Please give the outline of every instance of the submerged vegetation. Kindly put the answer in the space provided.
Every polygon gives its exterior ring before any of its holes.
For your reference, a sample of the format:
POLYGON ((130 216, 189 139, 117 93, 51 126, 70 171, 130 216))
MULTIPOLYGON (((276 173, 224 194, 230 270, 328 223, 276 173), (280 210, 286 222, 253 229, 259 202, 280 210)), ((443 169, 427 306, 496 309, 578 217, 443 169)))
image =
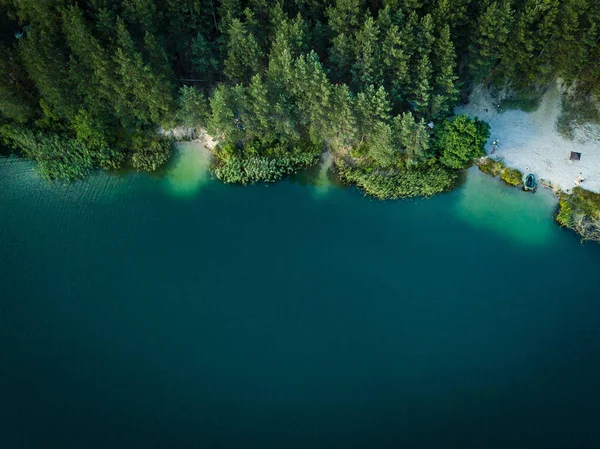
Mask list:
POLYGON ((561 193, 559 199, 559 208, 556 219, 561 226, 569 228, 580 234, 584 240, 588 240, 600 242, 600 195, 586 190, 579 187, 575 187, 571 194, 561 193))

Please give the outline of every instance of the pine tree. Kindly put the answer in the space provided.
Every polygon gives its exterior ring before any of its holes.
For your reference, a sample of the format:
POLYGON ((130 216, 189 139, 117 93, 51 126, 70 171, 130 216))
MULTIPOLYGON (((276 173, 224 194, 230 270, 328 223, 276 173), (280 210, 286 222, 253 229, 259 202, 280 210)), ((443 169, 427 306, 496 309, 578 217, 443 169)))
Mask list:
POLYGON ((358 138, 362 142, 370 136, 374 134, 379 123, 386 123, 389 121, 391 108, 385 89, 381 87, 377 89, 371 84, 362 92, 358 93, 355 105, 355 112, 357 120, 358 138))
POLYGON ((329 144, 334 147, 346 147, 355 141, 356 136, 356 121, 353 112, 353 98, 347 85, 336 85, 331 87, 331 97, 329 123, 327 130, 326 139, 329 144))
POLYGON ((29 77, 35 84, 40 96, 40 106, 45 117, 44 126, 53 126, 64 120, 72 120, 79 110, 79 100, 76 93, 78 89, 73 83, 68 71, 69 67, 69 59, 65 48, 60 47, 65 38, 61 38, 57 29, 40 26, 39 28, 32 28, 28 33, 27 39, 21 41, 18 48, 19 57, 29 77))
POLYGON ((223 85, 219 85, 210 99, 210 108, 211 112, 207 128, 208 132, 222 141, 235 144, 242 138, 243 134, 239 113, 234 108, 234 95, 232 95, 231 89, 223 85))
POLYGON ((18 123, 23 123, 33 118, 37 112, 37 98, 34 87, 25 75, 23 69, 14 53, 7 47, 0 45, 0 116, 14 121, 18 123))
POLYGON ((395 144, 405 156, 408 164, 411 165, 417 164, 426 158, 429 147, 429 135, 426 130, 425 123, 422 119, 417 122, 409 111, 394 117, 394 127, 395 144))
POLYGON ((432 90, 433 96, 429 113, 431 118, 440 118, 448 114, 456 101, 458 94, 458 90, 455 84, 458 78, 455 74, 456 68, 456 58, 453 44, 450 37, 450 27, 447 25, 441 28, 440 33, 435 40, 432 53, 433 63, 433 83, 432 90))
POLYGON ((328 24, 335 34, 351 34, 360 26, 360 19, 364 10, 364 0, 335 0, 335 5, 327 8, 326 13, 328 20, 328 24))
POLYGON ((432 68, 429 56, 425 55, 420 58, 415 69, 409 97, 412 110, 422 116, 427 116, 430 109, 430 103, 432 95, 432 89, 430 81, 432 76, 432 68))
POLYGON ((199 33, 195 37, 191 42, 191 65, 194 72, 204 81, 210 81, 216 78, 219 74, 221 65, 218 56, 218 52, 214 42, 207 41, 203 34, 199 33))
POLYGON ((369 141, 367 145, 367 153, 375 162, 376 166, 387 168, 393 165, 397 161, 398 151, 394 146, 392 128, 388 123, 378 122, 375 125, 370 135, 369 141))
POLYGON ((156 33, 156 29, 157 9, 154 0, 123 0, 123 11, 124 19, 131 27, 135 31, 134 34, 138 40, 142 40, 147 32, 152 33, 156 33))
POLYGON ((372 17, 367 17, 361 30, 356 33, 354 42, 355 48, 355 56, 351 71, 354 86, 358 90, 361 86, 373 84, 379 86, 383 85, 383 75, 381 67, 381 58, 379 50, 380 45, 378 40, 380 31, 377 25, 372 17))
POLYGON ((510 0, 506 0, 498 2, 493 2, 486 8, 478 18, 472 43, 469 47, 468 70, 475 83, 479 83, 485 78, 490 76, 492 70, 497 63, 502 54, 502 50, 507 41, 510 32, 512 27, 512 13, 510 0))
POLYGON ((172 88, 160 74, 154 73, 151 67, 144 62, 142 55, 138 50, 124 22, 120 19, 117 25, 117 47, 113 58, 116 65, 116 72, 119 78, 116 90, 119 95, 115 99, 115 109, 125 128, 136 127, 142 127, 146 125, 164 123, 172 117, 173 103, 172 88))
POLYGON ((360 19, 363 12, 364 4, 364 0, 336 0, 335 5, 327 8, 326 13, 328 19, 328 23, 333 33, 332 43, 329 59, 333 66, 333 75, 336 80, 345 81, 349 81, 349 73, 356 56, 356 45, 354 35, 360 26, 360 19))
POLYGON ((227 55, 224 72, 230 79, 241 82, 246 82, 250 80, 253 75, 259 72, 262 53, 259 44, 253 35, 249 32, 244 24, 239 19, 234 19, 228 31, 227 55))
POLYGON ((307 55, 302 55, 294 61, 293 75, 290 85, 290 90, 295 100, 298 112, 297 119, 300 128, 305 130, 307 136, 314 145, 321 145, 326 141, 329 130, 331 107, 331 95, 332 87, 328 80, 324 69, 316 53, 312 52, 307 55))
POLYGON ((271 126, 271 104, 268 91, 266 86, 259 75, 254 75, 246 90, 246 102, 247 106, 246 115, 244 119, 245 128, 245 132, 248 136, 248 140, 257 139, 264 143, 271 143, 275 141, 276 137, 273 133, 273 129, 271 126))
POLYGON ((505 77, 513 81, 520 87, 531 85, 538 80, 544 67, 543 61, 546 57, 542 58, 546 45, 557 31, 556 22, 558 14, 558 0, 538 0, 534 5, 532 1, 526 5, 520 15, 515 28, 508 39, 503 52, 501 70, 505 77))
POLYGON ((409 41, 413 39, 413 34, 400 29, 398 25, 391 23, 386 31, 381 46, 381 56, 386 90, 390 93, 392 101, 398 107, 405 98, 407 89, 410 82, 410 75, 409 68, 411 56, 408 52, 411 46, 409 41))
POLYGON ((183 86, 180 90, 180 94, 177 102, 179 107, 176 119, 177 123, 187 127, 198 128, 206 125, 209 117, 209 106, 206 97, 199 89, 188 86, 183 86))

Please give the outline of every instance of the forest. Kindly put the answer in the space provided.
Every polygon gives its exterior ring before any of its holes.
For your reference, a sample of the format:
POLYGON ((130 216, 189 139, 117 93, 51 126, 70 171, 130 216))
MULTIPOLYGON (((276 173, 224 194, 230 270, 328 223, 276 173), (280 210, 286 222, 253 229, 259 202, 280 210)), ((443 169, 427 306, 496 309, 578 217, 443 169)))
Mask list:
POLYGON ((490 131, 486 123, 451 114, 455 105, 468 100, 471 89, 482 82, 491 88, 509 88, 516 99, 530 97, 558 78, 575 87, 579 99, 600 94, 600 1, 594 0, 133 0, 0 0, 0 137, 4 143, 34 161, 41 175, 52 180, 75 180, 98 168, 113 170, 125 167, 154 172, 170 158, 172 143, 158 131, 180 127, 203 129, 218 139, 213 168, 218 179, 233 183, 270 182, 316 163, 324 151, 332 152, 339 177, 381 199, 433 194, 451 188, 459 171, 481 155, 490 131))

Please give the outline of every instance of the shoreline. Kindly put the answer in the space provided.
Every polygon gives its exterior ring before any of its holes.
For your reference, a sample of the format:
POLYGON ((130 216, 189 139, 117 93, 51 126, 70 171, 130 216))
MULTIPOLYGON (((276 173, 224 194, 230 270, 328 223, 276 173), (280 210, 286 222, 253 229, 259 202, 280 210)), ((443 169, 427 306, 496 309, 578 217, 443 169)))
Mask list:
POLYGON ((534 174, 540 183, 551 186, 553 190, 570 194, 575 186, 596 193, 600 193, 600 127, 590 124, 585 127, 577 127, 574 131, 574 137, 571 141, 559 133, 556 127, 557 122, 562 113, 562 95, 564 91, 561 81, 554 82, 543 96, 537 110, 530 112, 514 109, 499 112, 498 107, 502 100, 492 98, 490 92, 479 85, 475 88, 467 105, 456 107, 455 114, 465 114, 485 120, 491 126, 491 135, 485 147, 487 155, 490 159, 501 162, 507 167, 517 169, 525 176, 530 173, 534 174), (580 154, 580 160, 571 160, 571 152, 580 154), (498 145, 493 145, 496 140, 498 145))

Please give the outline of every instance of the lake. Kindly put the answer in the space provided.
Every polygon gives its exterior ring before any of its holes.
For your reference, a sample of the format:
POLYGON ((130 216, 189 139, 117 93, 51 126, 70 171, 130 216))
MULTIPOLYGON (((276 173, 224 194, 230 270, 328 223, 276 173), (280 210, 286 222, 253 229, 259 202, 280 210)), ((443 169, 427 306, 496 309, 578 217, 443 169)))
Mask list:
POLYGON ((94 174, 88 180, 65 186, 48 184, 38 179, 29 162, 12 158, 0 160, 0 446, 4 449, 161 448, 600 448, 600 245, 581 244, 576 235, 553 224, 554 198, 544 189, 530 195, 472 169, 459 189, 427 200, 374 201, 357 191, 328 183, 322 172, 311 182, 295 180, 243 188, 222 185, 202 171, 203 161, 184 148, 164 176, 94 174), (199 164, 192 171, 188 157, 199 164))

